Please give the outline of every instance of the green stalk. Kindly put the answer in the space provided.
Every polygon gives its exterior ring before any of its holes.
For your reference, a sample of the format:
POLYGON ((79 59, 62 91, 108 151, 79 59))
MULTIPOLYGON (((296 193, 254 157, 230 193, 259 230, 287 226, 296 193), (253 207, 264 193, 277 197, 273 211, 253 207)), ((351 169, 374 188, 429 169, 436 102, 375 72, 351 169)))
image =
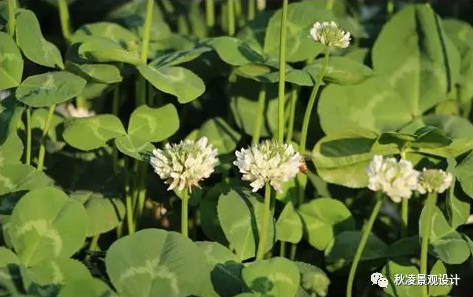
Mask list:
POLYGON ((388 15, 392 15, 394 11, 394 1, 392 0, 388 0, 387 5, 387 13, 388 15))
POLYGON ((359 244, 353 261, 351 267, 349 274, 347 286, 347 292, 346 297, 352 297, 352 289, 355 276, 357 267, 361 258, 363 251, 368 239, 375 221, 378 214, 382 205, 383 200, 382 197, 377 197, 377 200, 369 219, 367 224, 364 229, 362 233, 362 237, 359 244))
POLYGON ((188 237, 188 231, 189 227, 188 218, 188 206, 190 195, 189 191, 186 187, 182 192, 183 194, 182 200, 181 215, 181 234, 186 237, 188 237))
POLYGON ((146 64, 147 62, 149 47, 150 34, 152 21, 152 16, 154 4, 154 0, 148 0, 147 5, 145 24, 144 30, 143 33, 142 45, 141 54, 141 60, 143 64, 146 64))
POLYGON ((266 91, 266 87, 264 83, 262 83, 258 96, 258 105, 257 116, 253 133, 252 143, 255 144, 259 143, 264 117, 265 109, 266 91))
POLYGON ((234 2, 234 7, 236 20, 238 21, 238 26, 240 27, 244 26, 246 21, 244 16, 243 15, 241 0, 232 0, 236 2, 234 2))
POLYGON ((146 191, 147 171, 147 163, 145 162, 141 162, 140 166, 141 170, 140 177, 140 182, 138 195, 137 210, 136 215, 136 220, 142 218, 145 203, 146 195, 146 191))
POLYGON ((234 4, 234 0, 228 0, 227 3, 227 13, 228 29, 228 33, 231 37, 232 36, 235 34, 235 21, 234 4))
POLYGON ((215 24, 215 5, 214 0, 207 0, 205 1, 206 17, 206 21, 207 27, 212 28, 215 24))
POLYGON ((301 152, 305 152, 306 148, 307 137, 309 125, 313 107, 320 87, 322 83, 323 77, 325 73, 328 63, 330 52, 330 48, 326 46, 325 51, 325 56, 320 74, 317 79, 316 84, 312 91, 311 95, 310 95, 308 104, 305 112, 301 134, 299 149, 301 152))
POLYGON ((283 3, 281 18, 280 35, 280 40, 279 63, 279 78, 278 101, 278 141, 283 144, 284 141, 284 131, 285 119, 284 114, 285 100, 285 73, 286 41, 286 35, 288 0, 284 0, 283 3))
MULTIPOLYGON (((437 193, 429 193, 427 197, 426 206, 426 213, 424 214, 423 231, 421 246, 420 272, 422 274, 427 274, 428 247, 429 243, 429 238, 431 226, 431 220, 433 212, 434 207, 436 203, 437 193)), ((421 286, 422 292, 422 297, 427 297, 428 295, 427 286, 421 286)))
POLYGON ((280 243, 280 257, 285 257, 286 251, 286 242, 282 241, 280 243))
POLYGON ((86 99, 80 95, 79 94, 76 98, 76 107, 80 109, 86 109, 88 108, 86 99))
POLYGON ((70 28, 70 16, 67 2, 64 0, 59 0, 58 2, 59 12, 60 14, 61 30, 66 43, 69 43, 71 35, 70 28))
POLYGON ((52 104, 54 105, 50 106, 45 124, 43 128, 42 138, 41 140, 38 158, 37 170, 42 171, 44 166, 45 149, 45 145, 46 137, 49 131, 51 124, 53 115, 55 110, 56 104, 52 104))
POLYGON ((299 88, 297 85, 293 85, 292 88, 291 93, 291 97, 289 111, 289 120, 286 138, 286 142, 290 143, 292 141, 294 128, 295 116, 296 105, 299 94, 299 88))
POLYGON ((255 0, 248 0, 248 20, 250 21, 254 20, 255 16, 256 6, 255 0))
POLYGON ((7 0, 8 12, 8 33, 12 38, 15 34, 16 22, 16 15, 15 17, 17 6, 17 1, 15 0, 9 0, 8 2, 7 0))
POLYGON ((332 10, 334 5, 334 0, 328 0, 326 3, 326 10, 332 10))
MULTIPOLYGON (((120 86, 121 85, 117 84, 114 89, 113 92, 113 100, 112 111, 113 115, 117 116, 118 118, 119 110, 120 90, 120 86)), ((113 170, 114 174, 118 174, 118 151, 115 145, 113 145, 112 157, 113 163, 113 170)))
POLYGON ((26 165, 30 165, 31 163, 31 151, 32 141, 31 114, 31 109, 28 105, 26 108, 26 131, 27 135, 26 154, 26 158, 25 163, 26 165))
POLYGON ((89 251, 97 251, 98 249, 98 242, 100 235, 101 234, 96 234, 98 235, 93 236, 89 247, 89 251))
POLYGON ((261 223, 261 229, 260 229, 258 245, 257 249, 256 260, 262 260, 264 256, 265 252, 266 243, 268 234, 267 230, 268 228, 268 224, 270 212, 271 198, 271 186, 268 184, 266 184, 265 187, 264 206, 263 215, 261 223))
POLYGON ((128 235, 130 235, 134 233, 135 229, 133 217, 133 209, 132 194, 130 188, 130 183, 129 168, 128 170, 129 164, 128 157, 126 156, 124 157, 125 163, 124 167, 125 173, 125 193, 126 199, 125 203, 126 209, 126 214, 128 231, 128 235))

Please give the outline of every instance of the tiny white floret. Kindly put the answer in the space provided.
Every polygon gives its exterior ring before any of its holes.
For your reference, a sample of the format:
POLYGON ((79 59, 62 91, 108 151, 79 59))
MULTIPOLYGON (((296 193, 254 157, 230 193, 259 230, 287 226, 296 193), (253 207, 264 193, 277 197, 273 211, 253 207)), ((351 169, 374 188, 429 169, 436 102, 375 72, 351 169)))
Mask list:
POLYGON ((315 23, 310 31, 310 34, 314 41, 319 42, 329 47, 333 47, 344 48, 348 47, 350 43, 350 33, 344 31, 339 28, 335 22, 331 21, 332 22, 325 22, 321 23, 317 22, 315 23))
POLYGON ((380 155, 375 155, 369 165, 366 171, 369 179, 368 188, 374 191, 380 191, 386 194, 393 201, 397 203, 401 202, 402 199, 409 199, 411 196, 413 191, 417 189, 417 185, 419 172, 414 169, 412 164, 409 160, 402 159, 398 161, 394 158, 384 158, 380 155))
POLYGON ((240 151, 236 151, 237 160, 232 163, 237 166, 242 174, 242 180, 251 181, 252 192, 256 192, 268 183, 279 192, 282 193, 281 183, 289 180, 294 177, 299 172, 299 168, 301 156, 290 144, 282 144, 270 140, 266 140, 261 143, 240 151))
POLYGON ((159 149, 153 150, 153 155, 150 159, 150 163, 153 167, 156 173, 169 185, 168 190, 176 188, 182 190, 187 187, 191 193, 193 185, 200 188, 199 181, 209 177, 214 171, 215 166, 218 164, 218 150, 211 145, 205 136, 196 141, 186 140, 176 144, 166 144, 163 150, 159 149))
POLYGON ((67 112, 70 117, 78 118, 82 118, 91 117, 96 115, 95 111, 82 108, 77 108, 72 104, 67 104, 66 108, 67 112))

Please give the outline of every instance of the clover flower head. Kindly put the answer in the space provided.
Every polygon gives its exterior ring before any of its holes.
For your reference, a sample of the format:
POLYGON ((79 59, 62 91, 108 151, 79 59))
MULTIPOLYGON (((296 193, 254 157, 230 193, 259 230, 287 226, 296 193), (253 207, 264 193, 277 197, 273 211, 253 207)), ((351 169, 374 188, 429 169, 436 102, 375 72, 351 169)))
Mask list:
POLYGON ((243 174, 242 179, 251 182, 252 191, 255 192, 268 183, 281 194, 282 191, 280 183, 288 181, 292 178, 299 172, 299 168, 301 156, 290 144, 281 144, 271 140, 267 140, 248 148, 235 152, 237 159, 232 163, 239 168, 239 172, 243 174))
POLYGON ((412 164, 410 161, 402 159, 398 161, 394 158, 384 158, 380 155, 375 155, 366 170, 369 180, 368 188, 374 191, 380 191, 386 194, 394 202, 399 203, 403 198, 408 200, 411 196, 413 191, 417 189, 417 185, 419 172, 414 169, 412 164))
POLYGON ((160 178, 164 180, 166 184, 169 184, 168 191, 177 187, 180 191, 187 187, 191 193, 193 185, 200 188, 199 181, 209 177, 213 173, 214 169, 218 162, 218 150, 211 145, 205 136, 196 141, 186 140, 176 144, 166 144, 163 150, 159 149, 153 150, 153 155, 150 159, 150 163, 160 178))
POLYGON ((258 12, 259 11, 263 11, 266 7, 266 0, 257 0, 256 2, 258 12))
POLYGON ((95 111, 82 108, 77 108, 72 104, 67 104, 66 109, 70 117, 78 118, 82 118, 91 117, 96 115, 95 111))
POLYGON ((338 28, 337 24, 332 21, 330 22, 325 22, 321 23, 317 22, 315 23, 310 31, 310 34, 314 41, 319 42, 329 47, 333 47, 344 48, 348 47, 350 42, 350 33, 342 30, 338 28))
POLYGON ((452 175, 448 172, 442 170, 432 169, 428 169, 424 168, 422 172, 419 176, 417 191, 422 194, 435 192, 438 193, 442 193, 449 188, 453 179, 452 175))

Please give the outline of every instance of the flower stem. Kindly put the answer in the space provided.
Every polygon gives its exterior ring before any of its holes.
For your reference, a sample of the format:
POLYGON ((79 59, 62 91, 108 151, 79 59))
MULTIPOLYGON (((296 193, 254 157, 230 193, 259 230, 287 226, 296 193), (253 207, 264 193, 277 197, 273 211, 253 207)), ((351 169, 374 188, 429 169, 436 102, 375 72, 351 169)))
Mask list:
POLYGON ((71 35, 70 28, 70 16, 67 2, 64 0, 59 0, 58 3, 60 18, 61 26, 61 30, 66 43, 69 43, 71 35))
POLYGON ((46 137, 49 131, 51 124, 56 105, 54 103, 49 109, 45 124, 43 128, 42 138, 41 140, 38 158, 37 170, 42 171, 44 166, 45 148, 46 137))
POLYGON ((188 237, 188 229, 189 225, 188 220, 188 206, 190 194, 189 196, 189 191, 186 187, 183 191, 182 203, 181 212, 181 234, 186 237, 188 237))
MULTIPOLYGON (((118 84, 114 87, 113 94, 113 100, 112 111, 113 115, 114 115, 118 117, 119 111, 120 90, 120 85, 118 84)), ((112 157, 113 159, 113 170, 114 174, 118 174, 118 151, 115 145, 113 145, 112 157)))
POLYGON ((32 137, 31 118, 31 109, 30 107, 26 107, 26 131, 27 135, 26 154, 26 158, 25 163, 26 165, 30 165, 31 163, 31 155, 32 137))
POLYGON ((403 199, 401 203, 401 218, 402 222, 401 229, 401 236, 402 238, 407 236, 408 232, 408 199, 403 199))
POLYGON ((262 84, 258 95, 258 103, 257 116, 254 128, 253 134, 252 143, 255 144, 259 143, 260 136, 264 118, 265 110, 266 90, 266 86, 263 82, 262 84))
POLYGON ((331 10, 333 9, 334 1, 335 0, 327 0, 326 5, 326 10, 331 10))
MULTIPOLYGON (((426 211, 424 215, 423 229, 421 247, 420 271, 421 274, 427 274, 428 247, 429 243, 429 238, 431 226, 431 219, 434 207, 436 202, 437 195, 434 191, 434 193, 429 193, 427 197, 426 206, 426 211)), ((428 295, 427 286, 423 285, 421 289, 422 289, 422 296, 427 297, 428 295)))
POLYGON ((308 130, 311 116, 313 107, 320 87, 322 83, 323 77, 325 73, 328 63, 330 52, 330 48, 326 46, 325 51, 325 56, 322 67, 321 71, 318 77, 315 85, 309 98, 309 101, 305 112, 299 145, 299 149, 302 153, 306 150, 306 146, 308 130))
POLYGON ((135 230, 133 216, 133 211, 132 194, 130 188, 130 183, 129 168, 128 170, 129 164, 128 157, 126 156, 124 157, 125 163, 124 169, 125 175, 125 189, 126 203, 125 201, 126 209, 126 213, 128 232, 129 235, 133 234, 135 230))
POLYGON ((15 33, 16 23, 16 16, 17 1, 15 0, 9 0, 11 1, 7 1, 8 11, 8 34, 12 37, 13 37, 15 33))
POLYGON ((388 15, 392 15, 394 11, 394 1, 392 0, 388 0, 387 5, 387 13, 388 15))
POLYGON ((235 19, 237 20, 238 24, 239 28, 240 27, 244 26, 246 21, 244 15, 243 17, 242 5, 241 0, 233 0, 234 2, 235 19))
POLYGON ((212 27, 215 25, 215 5, 214 0, 207 0, 205 1, 206 17, 206 21, 207 27, 211 28, 212 27))
POLYGON ((268 224, 270 211, 271 199, 271 186, 268 184, 265 185, 264 207, 263 211, 263 215, 260 227, 261 227, 259 234, 259 238, 256 257, 256 260, 260 260, 263 259, 265 252, 266 243, 268 234, 268 224))
POLYGON ((142 44, 141 55, 141 60, 143 64, 146 64, 148 56, 149 47, 150 33, 152 21, 152 16, 154 4, 154 0, 148 0, 147 5, 145 24, 143 34, 142 44))
POLYGON ((286 36, 287 18, 288 4, 288 0, 283 0, 283 4, 281 16, 280 37, 279 63, 279 78, 278 101, 278 141, 283 144, 284 140, 284 133, 285 119, 284 115, 285 99, 285 72, 286 42, 286 36))
POLYGON ((76 107, 79 109, 85 109, 89 108, 87 106, 87 102, 84 97, 83 97, 80 95, 79 94, 76 98, 76 107))
POLYGON ((292 88, 291 92, 291 96, 289 112, 289 120, 286 138, 286 142, 291 142, 293 137, 293 132, 295 119, 295 115, 296 105, 299 94, 299 88, 297 85, 293 85, 292 88))
POLYGON ((228 29, 228 33, 231 37, 232 36, 235 34, 235 23, 234 4, 234 0, 228 0, 227 3, 227 13, 228 29))
POLYGON ((280 257, 285 257, 286 251, 286 242, 282 241, 280 243, 280 257))
MULTIPOLYGON (((136 220, 141 219, 142 217, 143 212, 145 203, 146 195, 146 191, 147 171, 147 163, 145 162, 141 162, 140 167, 141 171, 140 176, 140 180, 137 205, 136 220)), ((135 223, 136 226, 136 221, 135 223)))
POLYGON ((100 235, 100 233, 92 237, 92 239, 89 247, 89 251, 97 251, 98 247, 98 242, 100 235))
POLYGON ((255 0, 248 0, 248 20, 250 21, 254 20, 255 16, 255 12, 256 6, 255 0))
POLYGON ((373 209, 367 224, 363 230, 361 239, 355 254, 354 260, 353 260, 349 274, 347 286, 347 292, 346 297, 352 297, 352 289, 355 276, 357 267, 361 258, 363 251, 368 239, 370 234, 376 218, 380 210, 383 201, 382 197, 377 197, 376 203, 373 209))

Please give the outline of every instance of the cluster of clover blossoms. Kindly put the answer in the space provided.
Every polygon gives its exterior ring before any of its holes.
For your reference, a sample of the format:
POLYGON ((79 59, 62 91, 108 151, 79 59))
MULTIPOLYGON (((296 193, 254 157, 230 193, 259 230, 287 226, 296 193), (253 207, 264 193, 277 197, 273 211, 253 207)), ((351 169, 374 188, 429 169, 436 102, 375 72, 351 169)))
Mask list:
POLYGON ((369 179, 368 188, 374 191, 380 191, 386 194, 393 201, 398 203, 405 199, 409 199, 414 191, 418 191, 420 194, 431 193, 443 193, 450 185, 452 181, 452 175, 442 170, 425 168, 420 172, 414 169, 412 164, 409 160, 402 159, 398 161, 394 158, 385 158, 380 155, 375 155, 369 165, 366 171, 369 179))
MULTIPOLYGON (((187 187, 190 191, 193 185, 199 187, 199 181, 209 177, 214 171, 215 166, 218 164, 218 150, 211 145, 205 136, 196 141, 186 140, 176 144, 168 144, 162 149, 154 149, 150 162, 157 174, 169 185, 168 190, 176 188, 181 190, 187 187)), ((243 175, 242 180, 251 181, 251 186, 255 192, 261 188, 268 183, 278 191, 282 192, 280 183, 287 181, 295 176, 299 171, 300 154, 295 151, 292 145, 284 144, 280 144, 276 142, 267 140, 250 148, 235 152, 237 159, 234 163, 243 175)))

